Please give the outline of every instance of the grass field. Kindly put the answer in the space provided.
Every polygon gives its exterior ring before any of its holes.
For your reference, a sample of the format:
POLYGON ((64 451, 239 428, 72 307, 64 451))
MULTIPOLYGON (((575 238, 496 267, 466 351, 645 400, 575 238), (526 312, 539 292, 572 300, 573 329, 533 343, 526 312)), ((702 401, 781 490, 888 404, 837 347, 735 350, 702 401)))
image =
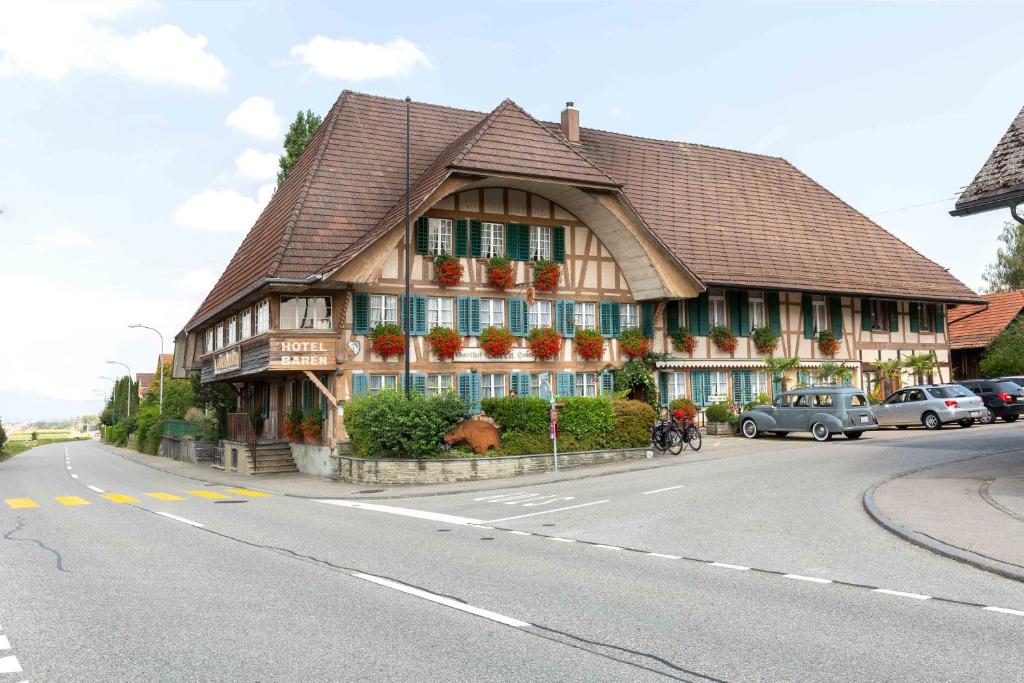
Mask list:
POLYGON ((91 438, 87 436, 81 437, 72 437, 67 430, 37 430, 38 441, 31 440, 31 432, 21 432, 10 435, 7 445, 0 453, 0 461, 28 450, 37 446, 70 441, 83 440, 91 438))
MULTIPOLYGON (((67 439, 71 436, 68 430, 64 429, 41 429, 35 431, 40 441, 60 439, 67 439)), ((9 435, 9 442, 16 442, 31 441, 32 431, 25 431, 23 432, 14 432, 9 435)))

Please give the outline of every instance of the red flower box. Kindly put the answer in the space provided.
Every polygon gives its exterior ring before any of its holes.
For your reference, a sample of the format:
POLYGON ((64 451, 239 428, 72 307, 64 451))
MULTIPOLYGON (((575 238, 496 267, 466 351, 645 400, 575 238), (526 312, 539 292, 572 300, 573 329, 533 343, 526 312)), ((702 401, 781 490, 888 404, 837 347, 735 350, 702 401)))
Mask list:
POLYGON ((436 327, 431 330, 427 336, 427 340, 438 359, 447 360, 453 359, 455 355, 461 351, 463 347, 462 337, 454 330, 450 328, 440 327, 436 327))
POLYGON ((619 347, 621 351, 631 359, 636 359, 645 357, 648 353, 650 349, 650 340, 644 336, 639 328, 628 328, 621 333, 619 340, 619 347))
POLYGON ((501 358, 506 356, 510 353, 515 339, 507 328, 500 328, 491 326, 484 329, 480 336, 480 345, 483 349, 486 355, 491 358, 501 358))
POLYGON ((536 328, 530 331, 527 341, 527 343, 532 355, 538 360, 549 360, 555 357, 561 349, 562 343, 562 337, 553 328, 536 328))
POLYGON ((583 360, 599 360, 603 357, 604 351, 604 338, 597 330, 589 329, 581 329, 577 331, 575 341, 575 350, 583 360))
POLYGON ((515 278, 511 262, 507 258, 501 257, 494 257, 488 261, 486 278, 489 285, 502 292, 515 284, 515 278))
POLYGON ((717 348, 724 352, 730 353, 736 350, 738 343, 737 339, 727 327, 723 326, 717 326, 711 329, 710 334, 712 340, 717 348))
POLYGON ((537 261, 534 265, 533 284, 537 291, 546 292, 552 292, 557 290, 561 274, 561 268, 558 263, 551 261, 537 261))
POLYGON ((680 331, 672 335, 672 345, 674 350, 679 351, 683 351, 692 355, 697 346, 697 338, 687 331, 680 331))
POLYGON ((440 254, 434 257, 434 265, 435 279, 443 286, 453 286, 458 284, 462 281, 464 269, 459 259, 448 254, 440 254))
POLYGON ((396 324, 390 323, 388 324, 379 325, 371 332, 372 346, 372 352, 378 355, 385 359, 403 354, 405 350, 405 343, 404 336, 400 327, 396 324))
POLYGON ((833 332, 827 330, 819 333, 818 344, 819 351, 824 355, 832 357, 838 352, 842 343, 838 340, 833 332))

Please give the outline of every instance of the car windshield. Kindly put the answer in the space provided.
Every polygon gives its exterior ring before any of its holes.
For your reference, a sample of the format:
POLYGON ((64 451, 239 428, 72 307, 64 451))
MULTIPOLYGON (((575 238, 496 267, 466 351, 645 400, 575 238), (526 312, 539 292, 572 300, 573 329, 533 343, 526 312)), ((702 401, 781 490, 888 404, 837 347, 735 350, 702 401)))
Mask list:
POLYGON ((1007 382, 1011 382, 1020 386, 1024 388, 1024 377, 1012 377, 1006 378, 1000 381, 1007 382))
POLYGON ((997 392, 1008 392, 1016 394, 1022 391, 1022 387, 1019 385, 1009 381, 1002 381, 994 384, 994 390, 997 392))
POLYGON ((957 397, 966 397, 973 396, 973 393, 965 388, 957 385, 952 386, 945 386, 929 388, 928 392, 932 397, 940 399, 945 399, 957 397))

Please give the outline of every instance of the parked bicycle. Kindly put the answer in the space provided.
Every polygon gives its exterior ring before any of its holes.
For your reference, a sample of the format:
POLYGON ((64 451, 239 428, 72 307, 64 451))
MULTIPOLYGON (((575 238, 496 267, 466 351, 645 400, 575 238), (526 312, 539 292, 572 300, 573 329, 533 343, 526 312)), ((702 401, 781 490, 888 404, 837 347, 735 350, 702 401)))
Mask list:
POLYGON ((655 449, 677 455, 685 448, 689 447, 694 451, 699 451, 702 445, 702 439, 699 429, 692 423, 684 423, 681 411, 676 410, 665 414, 661 420, 656 421, 652 429, 651 445, 655 449))

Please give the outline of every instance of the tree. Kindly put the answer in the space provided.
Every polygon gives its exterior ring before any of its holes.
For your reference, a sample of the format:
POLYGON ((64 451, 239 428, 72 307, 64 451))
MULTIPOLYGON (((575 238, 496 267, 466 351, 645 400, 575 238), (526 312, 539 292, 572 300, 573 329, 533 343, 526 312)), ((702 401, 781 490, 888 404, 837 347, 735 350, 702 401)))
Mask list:
POLYGON ((1013 290, 1024 289, 1024 225, 1013 221, 1004 224, 1003 230, 998 239, 1004 246, 997 249, 996 261, 986 267, 983 277, 988 286, 988 292, 1003 292, 1013 290))
POLYGON ((7 440, 7 436, 1 420, 0 421, 0 452, 2 452, 6 446, 7 440))
POLYGON ((899 387, 903 365, 903 361, 899 359, 892 359, 874 362, 879 374, 879 384, 882 389, 880 398, 888 395, 894 391, 899 387))
POLYGON ((309 110, 304 113, 300 110, 297 114, 286 135, 283 144, 285 152, 279 159, 280 171, 277 178, 277 188, 281 186, 316 132, 322 122, 322 117, 315 115, 309 110))
POLYGON ((838 384, 848 380, 852 380, 852 371, 842 363, 831 360, 823 362, 816 371, 816 375, 819 382, 823 384, 827 384, 831 383, 838 384))
POLYGON ((768 356, 764 359, 769 371, 774 375, 780 377, 783 392, 787 391, 789 386, 789 373, 796 371, 799 367, 801 362, 799 357, 785 358, 777 358, 773 356, 768 356))
POLYGON ((224 382, 202 383, 198 373, 192 375, 190 379, 192 387, 193 399, 193 405, 198 408, 213 410, 217 417, 218 427, 222 432, 226 430, 227 414, 234 411, 237 405, 237 394, 231 385, 224 382))
POLYGON ((1013 376, 1024 374, 1024 320, 1018 319, 1005 328, 992 342, 980 363, 980 369, 983 376, 988 377, 1013 376))
POLYGON ((907 368, 914 377, 916 382, 919 384, 925 383, 937 369, 937 361, 935 355, 931 352, 913 353, 909 356, 903 359, 903 367, 907 368))

